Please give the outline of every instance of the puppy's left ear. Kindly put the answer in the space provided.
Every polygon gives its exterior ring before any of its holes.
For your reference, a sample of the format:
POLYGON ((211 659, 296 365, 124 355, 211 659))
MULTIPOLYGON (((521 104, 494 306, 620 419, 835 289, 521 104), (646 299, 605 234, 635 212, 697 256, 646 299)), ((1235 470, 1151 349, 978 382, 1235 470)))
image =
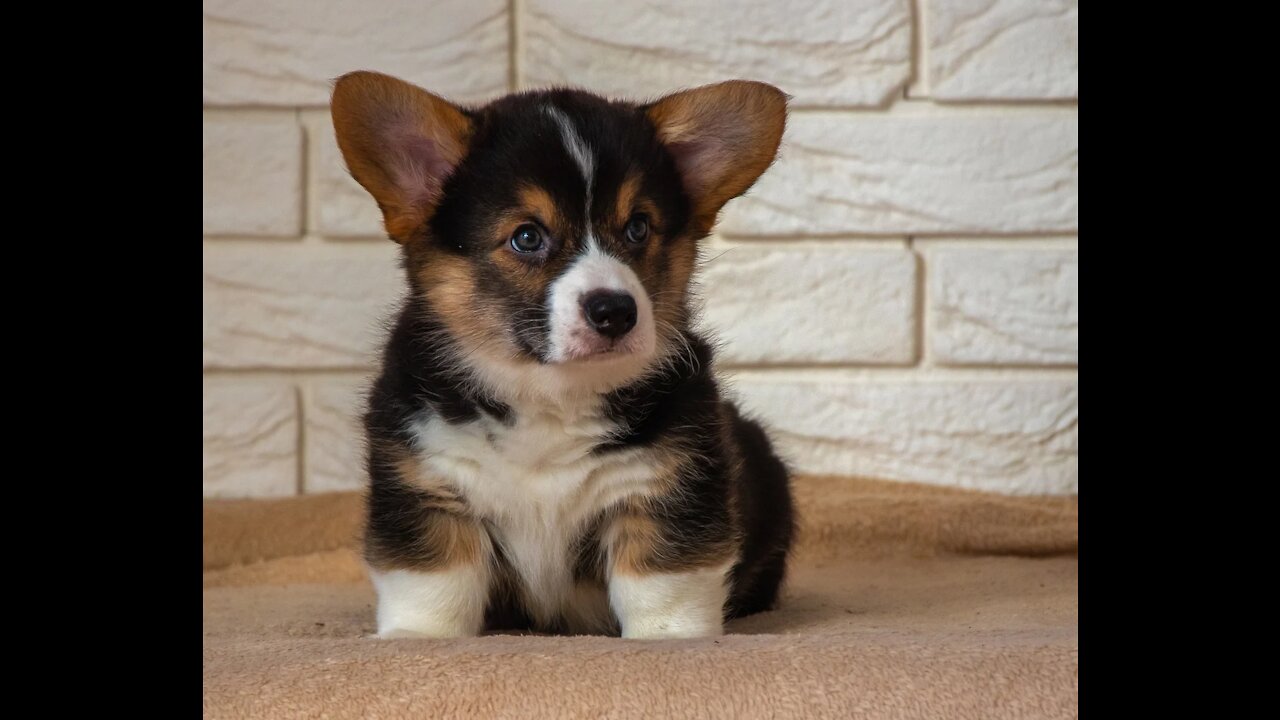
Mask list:
POLYGON ((733 80, 672 94, 644 108, 661 141, 674 158, 686 192, 692 201, 694 226, 701 232, 708 232, 715 223, 719 211, 727 201, 745 193, 774 161, 785 128, 787 96, 775 86, 755 81, 733 80))

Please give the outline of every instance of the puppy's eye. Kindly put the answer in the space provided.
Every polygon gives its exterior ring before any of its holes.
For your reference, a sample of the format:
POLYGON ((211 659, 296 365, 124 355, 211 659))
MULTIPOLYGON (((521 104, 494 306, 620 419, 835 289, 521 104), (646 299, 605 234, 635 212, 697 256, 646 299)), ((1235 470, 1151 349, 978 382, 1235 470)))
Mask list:
POLYGON ((626 239, 633 244, 639 244, 643 242, 647 239, 649 232, 649 224, 646 216, 642 214, 636 214, 631 217, 626 226, 625 231, 626 239))
POLYGON ((511 247, 519 253, 531 253, 536 252, 544 246, 545 240, 542 230, 536 224, 528 223, 518 227, 513 234, 510 241, 511 247))

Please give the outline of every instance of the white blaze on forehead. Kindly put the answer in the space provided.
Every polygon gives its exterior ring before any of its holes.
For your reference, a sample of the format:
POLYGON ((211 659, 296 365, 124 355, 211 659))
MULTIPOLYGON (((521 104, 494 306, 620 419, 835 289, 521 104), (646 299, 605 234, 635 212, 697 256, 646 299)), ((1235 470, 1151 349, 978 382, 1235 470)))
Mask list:
POLYGON ((585 182, 589 208, 595 169, 595 159, 591 149, 577 131, 568 115, 558 108, 547 105, 544 110, 555 121, 559 128, 566 150, 581 171, 585 182))
POLYGON ((565 148, 581 172, 585 183, 584 213, 586 232, 585 239, 589 244, 595 242, 591 221, 592 196, 595 167, 595 159, 590 148, 577 131, 571 119, 561 109, 548 105, 543 107, 546 112, 555 122, 559 128, 565 148))

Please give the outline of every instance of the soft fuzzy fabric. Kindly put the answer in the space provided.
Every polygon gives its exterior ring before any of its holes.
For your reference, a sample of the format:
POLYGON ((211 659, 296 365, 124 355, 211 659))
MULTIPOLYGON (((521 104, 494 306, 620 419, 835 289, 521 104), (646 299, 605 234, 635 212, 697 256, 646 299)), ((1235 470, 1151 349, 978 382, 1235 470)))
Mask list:
POLYGON ((724 638, 681 641, 626 641, 614 638, 497 635, 457 641, 372 640, 374 597, 356 553, 361 511, 359 495, 339 494, 270 501, 208 501, 204 509, 204 713, 206 717, 487 717, 542 718, 663 717, 1059 718, 1077 716, 1078 624, 1077 500, 1073 498, 1015 498, 915 485, 840 478, 800 478, 796 484, 804 530, 781 609, 731 623, 724 638))

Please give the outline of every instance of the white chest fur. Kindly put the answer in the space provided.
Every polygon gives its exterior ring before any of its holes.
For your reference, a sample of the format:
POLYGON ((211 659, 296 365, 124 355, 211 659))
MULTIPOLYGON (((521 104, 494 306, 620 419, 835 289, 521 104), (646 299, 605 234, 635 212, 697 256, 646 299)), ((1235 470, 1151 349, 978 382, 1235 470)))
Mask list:
POLYGON ((574 589, 572 545, 587 524, 601 512, 624 499, 650 492, 655 474, 649 454, 642 450, 625 450, 598 455, 591 451, 614 427, 600 414, 598 401, 573 407, 535 406, 514 409, 514 422, 509 426, 487 417, 476 422, 454 425, 433 416, 415 427, 422 463, 434 482, 444 481, 463 494, 471 508, 497 530, 495 538, 523 583, 530 609, 544 623, 561 613, 571 616, 582 612, 574 589))

